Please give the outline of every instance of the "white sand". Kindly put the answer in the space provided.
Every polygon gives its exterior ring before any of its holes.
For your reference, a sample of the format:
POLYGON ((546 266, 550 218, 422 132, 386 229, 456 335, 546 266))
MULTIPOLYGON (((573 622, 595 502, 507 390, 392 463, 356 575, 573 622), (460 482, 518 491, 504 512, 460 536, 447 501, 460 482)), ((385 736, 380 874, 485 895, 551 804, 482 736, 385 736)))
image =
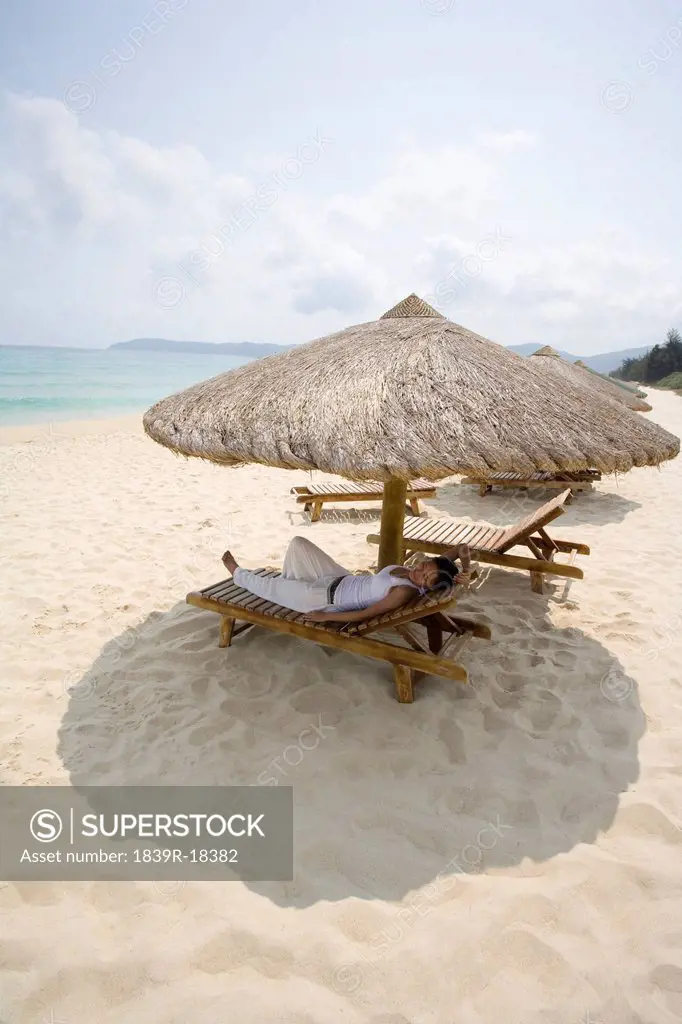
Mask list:
MULTIPOLYGON (((410 707, 394 701, 389 667, 280 636, 251 631, 228 651, 217 648, 217 618, 184 605, 186 591, 224 577, 218 556, 229 543, 249 567, 280 560, 289 537, 302 532, 352 568, 368 565, 376 553, 363 539, 377 528, 373 511, 328 513, 320 524, 307 524, 287 492, 305 476, 255 467, 234 471, 176 458, 144 437, 135 420, 6 431, 0 458, 3 692, 0 711, 4 783, 253 784, 265 773, 295 787, 296 827, 295 881, 286 884, 198 883, 162 887, 150 883, 0 884, 0 1020, 5 1024, 62 1021, 66 1024, 295 1024, 400 1024, 545 1024, 667 1024, 682 1019, 682 828, 681 461, 609 480, 575 501, 553 530, 592 545, 583 581, 534 596, 524 574, 497 570, 461 605, 491 624, 495 642, 472 641, 463 654, 471 686, 429 678, 410 707), (281 754, 320 715, 329 735, 295 767, 281 754)), ((516 519, 524 500, 520 494, 487 496, 457 485, 444 486, 428 512, 504 521, 516 519)), ((682 431, 682 399, 654 392, 652 418, 679 435, 682 431)))

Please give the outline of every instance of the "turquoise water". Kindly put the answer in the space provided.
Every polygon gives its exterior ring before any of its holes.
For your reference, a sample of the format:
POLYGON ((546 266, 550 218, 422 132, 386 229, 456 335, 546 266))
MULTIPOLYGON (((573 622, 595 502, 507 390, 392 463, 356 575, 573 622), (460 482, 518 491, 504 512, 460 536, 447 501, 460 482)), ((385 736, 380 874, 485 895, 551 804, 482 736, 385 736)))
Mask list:
POLYGON ((0 425, 21 425, 41 422, 99 418, 142 412, 156 401, 188 386, 251 361, 243 357, 221 355, 160 352, 137 352, 126 350, 97 350, 54 348, 0 348, 0 425))

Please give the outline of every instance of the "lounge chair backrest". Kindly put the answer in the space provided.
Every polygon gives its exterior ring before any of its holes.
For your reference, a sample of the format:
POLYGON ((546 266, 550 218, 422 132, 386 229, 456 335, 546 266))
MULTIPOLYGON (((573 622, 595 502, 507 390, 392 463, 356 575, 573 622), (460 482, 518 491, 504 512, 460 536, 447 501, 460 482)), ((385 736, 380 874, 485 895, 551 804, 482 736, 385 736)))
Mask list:
POLYGON ((523 542, 541 528, 563 513, 566 500, 570 497, 572 491, 568 488, 550 500, 522 519, 518 523, 508 527, 500 542, 496 545, 496 549, 502 553, 515 545, 523 542))

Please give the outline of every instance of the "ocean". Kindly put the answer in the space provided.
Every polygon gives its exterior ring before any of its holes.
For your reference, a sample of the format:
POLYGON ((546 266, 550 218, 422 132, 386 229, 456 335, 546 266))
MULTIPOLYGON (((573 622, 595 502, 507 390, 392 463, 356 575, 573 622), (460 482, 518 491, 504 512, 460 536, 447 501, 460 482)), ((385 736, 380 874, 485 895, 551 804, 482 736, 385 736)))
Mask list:
POLYGON ((132 351, 123 349, 97 350, 58 348, 0 348, 0 426, 112 417, 144 411, 156 401, 193 384, 252 361, 246 357, 223 355, 132 351))

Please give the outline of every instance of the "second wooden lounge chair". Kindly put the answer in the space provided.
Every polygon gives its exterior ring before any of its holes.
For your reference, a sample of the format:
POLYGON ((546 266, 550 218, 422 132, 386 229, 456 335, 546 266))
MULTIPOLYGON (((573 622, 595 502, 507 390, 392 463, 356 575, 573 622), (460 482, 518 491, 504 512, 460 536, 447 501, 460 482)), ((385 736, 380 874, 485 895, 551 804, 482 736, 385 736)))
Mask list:
MULTIPOLYGON (((485 563, 529 571, 532 591, 543 592, 543 576, 548 574, 574 579, 583 579, 583 571, 572 564, 577 554, 589 554, 591 549, 585 544, 551 538, 544 528, 562 513, 571 490, 567 489, 515 524, 507 527, 498 527, 488 523, 472 523, 459 520, 425 519, 406 521, 403 534, 404 557, 415 551, 442 553, 462 542, 468 543, 473 558, 485 563), (518 545, 528 547, 532 557, 509 554, 510 549, 518 545), (569 563, 553 561, 559 551, 571 555, 569 563)), ((368 535, 368 543, 379 543, 378 535, 368 535)))
MULTIPOLYGON (((376 501, 380 503, 383 499, 383 487, 381 483, 367 482, 339 483, 329 482, 293 487, 290 492, 296 496, 296 501, 304 506, 304 511, 310 512, 311 523, 319 521, 323 505, 330 502, 353 502, 376 501)), ((435 484, 422 480, 413 480, 408 487, 407 498, 411 515, 420 516, 419 499, 433 498, 436 494, 435 484)))
MULTIPOLYGON (((266 601, 239 587, 230 579, 187 595, 186 600, 191 605, 218 613, 221 617, 220 647, 230 646, 234 636, 255 626, 259 626, 392 664, 397 698, 401 703, 411 703, 414 699, 413 684, 420 676, 432 674, 460 682, 467 682, 467 672, 463 667, 445 656, 448 647, 457 650, 471 636, 490 640, 490 630, 486 625, 449 613, 456 600, 457 586, 415 598, 393 612, 356 624, 310 622, 301 614, 266 601), (377 635, 386 631, 397 633, 410 647, 405 647, 377 635), (414 630, 415 625, 426 628, 426 637, 422 639, 414 630), (443 640, 443 632, 450 634, 443 640)), ((259 574, 276 577, 278 572, 262 569, 259 574)))
POLYGON ((478 486, 481 497, 491 492, 494 486, 510 488, 531 489, 570 489, 571 493, 590 489, 592 484, 601 480, 602 476, 600 471, 593 469, 588 470, 557 474, 549 472, 538 472, 525 477, 514 473, 495 473, 482 478, 468 477, 462 480, 462 484, 478 486))

